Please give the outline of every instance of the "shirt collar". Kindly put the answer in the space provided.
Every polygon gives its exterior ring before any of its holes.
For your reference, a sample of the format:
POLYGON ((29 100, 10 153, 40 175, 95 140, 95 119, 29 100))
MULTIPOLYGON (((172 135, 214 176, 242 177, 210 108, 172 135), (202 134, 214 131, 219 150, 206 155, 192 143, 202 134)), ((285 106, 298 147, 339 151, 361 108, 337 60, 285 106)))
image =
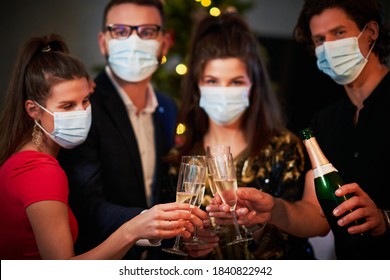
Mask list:
MULTIPOLYGON (((132 101, 128 96, 122 87, 118 84, 114 78, 111 68, 107 65, 105 68, 105 70, 109 78, 118 92, 120 96, 126 107, 130 109, 132 111, 137 111, 137 109, 132 101)), ((148 84, 146 99, 147 97, 146 105, 144 109, 139 112, 146 113, 153 113, 156 109, 158 106, 158 101, 155 92, 151 83, 148 84)))

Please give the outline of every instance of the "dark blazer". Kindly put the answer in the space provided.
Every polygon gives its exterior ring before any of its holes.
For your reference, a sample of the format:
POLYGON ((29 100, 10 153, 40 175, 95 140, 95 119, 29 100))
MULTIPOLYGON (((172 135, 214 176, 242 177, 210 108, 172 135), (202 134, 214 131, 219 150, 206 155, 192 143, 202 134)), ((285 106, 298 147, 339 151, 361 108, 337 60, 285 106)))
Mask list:
MULTIPOLYGON (((136 138, 124 104, 121 98, 104 70, 103 71, 95 78, 96 88, 90 99, 92 107, 92 124, 87 140, 81 145, 71 150, 61 149, 58 159, 67 174, 69 180, 70 192, 69 202, 79 222, 79 237, 76 243, 76 253, 81 253, 92 248, 101 242, 126 221, 137 215, 147 207, 141 160, 136 138)), ((166 173, 168 167, 160 160, 174 144, 177 113, 177 106, 173 99, 160 93, 156 92, 159 105, 153 115, 155 134, 156 157, 155 176, 152 188, 153 203, 175 202, 175 190, 166 190, 159 184, 162 175, 166 173)), ((139 253, 135 248, 129 258, 139 258, 139 253)))

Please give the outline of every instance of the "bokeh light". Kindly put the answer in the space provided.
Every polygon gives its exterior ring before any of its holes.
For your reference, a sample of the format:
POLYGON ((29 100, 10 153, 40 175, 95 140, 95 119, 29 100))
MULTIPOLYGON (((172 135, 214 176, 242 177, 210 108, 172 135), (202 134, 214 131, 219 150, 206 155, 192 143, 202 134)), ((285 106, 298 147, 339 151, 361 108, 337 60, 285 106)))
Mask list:
POLYGON ((182 133, 183 135, 186 129, 185 125, 181 123, 180 122, 177 126, 176 130, 176 134, 181 135, 182 133))
POLYGON ((220 9, 216 7, 212 7, 209 12, 211 16, 212 16, 216 17, 220 15, 221 13, 220 9))
POLYGON ((203 7, 209 7, 211 4, 211 0, 201 0, 201 2, 200 2, 203 7))
POLYGON ((176 66, 176 70, 177 74, 181 75, 185 75, 187 72, 187 66, 183 64, 179 64, 176 66))

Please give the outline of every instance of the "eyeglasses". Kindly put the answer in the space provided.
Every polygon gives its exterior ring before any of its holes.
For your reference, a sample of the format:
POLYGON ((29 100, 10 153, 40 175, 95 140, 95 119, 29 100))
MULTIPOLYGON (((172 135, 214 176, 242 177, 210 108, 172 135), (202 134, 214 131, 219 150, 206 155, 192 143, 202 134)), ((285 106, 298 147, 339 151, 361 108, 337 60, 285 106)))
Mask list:
POLYGON ((119 24, 111 24, 105 27, 110 33, 111 37, 115 39, 125 39, 129 37, 132 33, 134 29, 135 30, 138 36, 142 39, 146 40, 151 39, 155 39, 158 35, 159 31, 161 30, 161 26, 157 25, 150 24, 134 26, 119 24))

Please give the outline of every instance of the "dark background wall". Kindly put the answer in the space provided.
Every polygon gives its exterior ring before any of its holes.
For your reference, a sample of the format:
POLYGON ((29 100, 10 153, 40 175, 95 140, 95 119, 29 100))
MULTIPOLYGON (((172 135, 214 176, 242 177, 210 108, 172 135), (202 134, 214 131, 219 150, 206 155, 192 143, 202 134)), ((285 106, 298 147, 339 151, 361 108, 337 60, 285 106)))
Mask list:
MULTIPOLYGON (((329 78, 319 72, 316 67, 314 58, 309 56, 304 47, 297 44, 292 40, 291 34, 304 0, 253 0, 254 7, 244 14, 257 36, 264 49, 268 67, 276 89, 286 99, 286 108, 290 121, 289 125, 295 131, 304 127, 314 112, 342 94, 342 89, 334 84, 329 78)), ((29 0, 14 0, 12 1, 4 1, 0 6, 0 37, 2 41, 0 45, 0 107, 4 97, 10 74, 18 49, 25 40, 33 35, 39 35, 56 32, 62 35, 68 44, 72 53, 83 60, 91 74, 95 74, 94 69, 105 62, 99 52, 97 41, 97 34, 100 28, 103 9, 108 0, 41 0, 37 1, 29 0)), ((390 24, 390 0, 382 0, 387 14, 387 19, 390 24)), ((241 0, 245 2, 251 0, 241 0)))

